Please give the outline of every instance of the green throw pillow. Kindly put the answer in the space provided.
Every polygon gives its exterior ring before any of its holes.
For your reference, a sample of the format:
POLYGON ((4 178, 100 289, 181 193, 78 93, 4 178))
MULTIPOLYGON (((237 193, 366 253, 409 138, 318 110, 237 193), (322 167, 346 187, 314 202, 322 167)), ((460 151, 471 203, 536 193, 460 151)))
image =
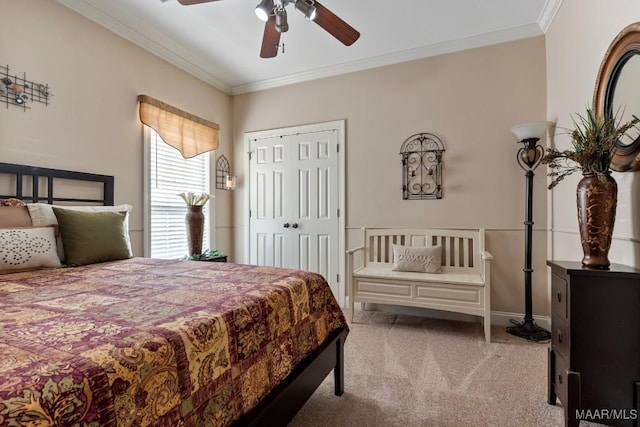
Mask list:
POLYGON ((127 217, 127 212, 85 212, 53 207, 60 229, 66 264, 72 266, 77 266, 101 262, 131 258, 132 254, 126 225, 127 217))

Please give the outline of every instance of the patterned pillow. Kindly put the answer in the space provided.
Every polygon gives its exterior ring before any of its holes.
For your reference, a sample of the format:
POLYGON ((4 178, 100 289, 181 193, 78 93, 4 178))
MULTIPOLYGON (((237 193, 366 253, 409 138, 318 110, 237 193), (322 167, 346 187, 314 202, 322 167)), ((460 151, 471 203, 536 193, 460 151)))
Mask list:
POLYGON ((420 247, 416 247, 397 245, 393 244, 394 263, 392 269, 394 271, 407 271, 416 272, 437 273, 441 273, 442 253, 442 246, 420 247))
POLYGON ((4 229, 0 229, 0 271, 21 270, 43 267, 61 267, 61 262, 57 255, 56 244, 56 240, 53 227, 38 227, 40 228, 4 229))
POLYGON ((6 199, 0 199, 0 206, 23 207, 27 206, 26 205, 26 204, 23 200, 15 198, 8 198, 6 199))

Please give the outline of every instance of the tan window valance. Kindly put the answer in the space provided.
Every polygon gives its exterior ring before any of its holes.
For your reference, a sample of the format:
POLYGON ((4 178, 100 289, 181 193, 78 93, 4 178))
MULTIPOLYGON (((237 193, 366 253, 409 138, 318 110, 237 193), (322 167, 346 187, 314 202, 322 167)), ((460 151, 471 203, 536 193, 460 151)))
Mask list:
POLYGON ((219 145, 219 125, 191 114, 146 95, 139 95, 137 99, 140 103, 139 112, 141 121, 155 130, 165 142, 180 151, 184 158, 190 158, 208 151, 215 150, 219 145))

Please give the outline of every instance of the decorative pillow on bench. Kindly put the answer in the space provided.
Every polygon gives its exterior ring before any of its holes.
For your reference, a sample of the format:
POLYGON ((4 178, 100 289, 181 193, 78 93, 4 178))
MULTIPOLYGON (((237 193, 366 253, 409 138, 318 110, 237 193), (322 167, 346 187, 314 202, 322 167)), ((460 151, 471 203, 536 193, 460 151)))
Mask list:
POLYGON ((441 273, 442 253, 442 246, 419 247, 405 246, 393 244, 394 263, 392 269, 394 271, 437 273, 441 273))

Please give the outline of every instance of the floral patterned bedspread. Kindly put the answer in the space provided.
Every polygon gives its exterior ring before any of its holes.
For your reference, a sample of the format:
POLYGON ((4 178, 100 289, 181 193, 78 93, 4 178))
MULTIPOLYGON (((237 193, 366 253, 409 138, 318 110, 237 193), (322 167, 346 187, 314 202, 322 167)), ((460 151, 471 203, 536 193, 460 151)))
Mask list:
POLYGON ((347 327, 343 314, 324 279, 317 274, 292 270, 235 264, 133 258, 128 260, 81 267, 52 269, 0 275, 0 426, 228 426, 254 406, 304 358, 327 339, 333 331, 347 327))

